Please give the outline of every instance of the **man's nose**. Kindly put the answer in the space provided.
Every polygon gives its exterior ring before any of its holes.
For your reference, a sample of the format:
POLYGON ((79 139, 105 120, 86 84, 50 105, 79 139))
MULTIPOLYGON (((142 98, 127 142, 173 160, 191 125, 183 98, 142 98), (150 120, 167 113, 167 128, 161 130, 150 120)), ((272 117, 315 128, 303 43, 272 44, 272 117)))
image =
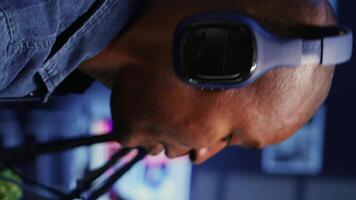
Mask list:
POLYGON ((225 146, 226 145, 219 145, 215 147, 199 148, 201 149, 192 150, 190 153, 190 157, 191 161, 195 164, 200 164, 204 162, 222 150, 225 146))

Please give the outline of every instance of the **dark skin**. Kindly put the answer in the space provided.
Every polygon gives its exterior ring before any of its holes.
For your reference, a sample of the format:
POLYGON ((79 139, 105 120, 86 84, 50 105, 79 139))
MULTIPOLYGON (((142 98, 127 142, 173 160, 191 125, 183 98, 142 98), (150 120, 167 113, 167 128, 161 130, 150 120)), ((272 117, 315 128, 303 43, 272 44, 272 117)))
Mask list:
POLYGON ((294 68, 280 68, 270 72, 251 85, 241 89, 218 91, 206 91, 191 87, 177 78, 174 72, 171 55, 173 33, 178 22, 185 17, 198 12, 214 10, 231 9, 246 13, 256 18, 270 31, 281 36, 296 36, 302 34, 309 34, 300 27, 306 25, 321 26, 334 25, 335 21, 327 1, 295 0, 229 0, 215 1, 167 0, 163 1, 155 0, 147 9, 140 18, 136 21, 101 53, 82 65, 80 69, 113 89, 111 103, 113 118, 115 122, 115 130, 118 140, 122 145, 130 147, 145 147, 153 156, 163 152, 170 158, 186 155, 190 155, 193 162, 198 164, 203 162, 223 149, 228 146, 234 145, 251 148, 261 148, 267 145, 278 143, 289 137, 299 129, 313 114, 325 99, 329 90, 333 74, 333 67, 309 66, 302 66, 294 68))

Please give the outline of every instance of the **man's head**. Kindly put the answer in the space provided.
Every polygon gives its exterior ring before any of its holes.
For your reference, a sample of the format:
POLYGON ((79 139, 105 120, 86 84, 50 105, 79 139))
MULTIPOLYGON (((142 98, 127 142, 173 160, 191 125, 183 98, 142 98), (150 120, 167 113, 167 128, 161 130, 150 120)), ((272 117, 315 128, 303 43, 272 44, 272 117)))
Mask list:
POLYGON ((309 35, 308 30, 303 29, 303 25, 324 26, 336 24, 329 4, 323 0, 264 0, 260 1, 242 0, 153 0, 139 18, 130 26, 126 32, 110 45, 107 50, 98 56, 104 67, 100 70, 85 70, 108 84, 113 89, 111 101, 112 113, 118 138, 123 145, 133 147, 141 146, 147 149, 152 154, 157 154, 164 151, 168 157, 175 157, 189 154, 195 163, 201 163, 224 148, 229 145, 257 148, 280 142, 293 134, 310 118, 327 96, 332 79, 333 71, 332 67, 327 68, 319 66, 302 66, 294 68, 280 68, 270 72, 251 85, 244 88, 218 91, 204 91, 190 86, 180 80, 175 74, 172 61, 172 39, 176 25, 185 17, 198 12, 218 10, 236 10, 247 14, 257 19, 266 29, 279 36, 292 36, 309 35), (114 61, 107 61, 112 56, 114 61))

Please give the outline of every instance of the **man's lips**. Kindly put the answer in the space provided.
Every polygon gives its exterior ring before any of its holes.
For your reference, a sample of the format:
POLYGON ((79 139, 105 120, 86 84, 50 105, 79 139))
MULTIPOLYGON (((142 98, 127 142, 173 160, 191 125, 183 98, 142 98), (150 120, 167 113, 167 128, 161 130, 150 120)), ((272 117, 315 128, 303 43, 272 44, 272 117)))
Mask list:
POLYGON ((158 145, 153 147, 147 148, 149 155, 155 156, 161 154, 161 153, 166 151, 163 145, 158 145))
POLYGON ((165 146, 161 145, 157 145, 157 146, 146 148, 148 152, 149 155, 155 156, 159 155, 164 152, 164 153, 166 157, 171 159, 188 155, 190 154, 190 152, 189 150, 185 151, 175 151, 172 149, 166 148, 165 146))
POLYGON ((128 141, 127 138, 125 138, 121 136, 122 137, 117 138, 117 140, 123 148, 142 148, 148 152, 146 153, 152 156, 156 156, 159 155, 164 152, 166 157, 169 158, 175 158, 185 156, 191 154, 191 151, 193 150, 190 150, 186 147, 177 149, 174 147, 173 146, 169 147, 167 145, 160 142, 155 144, 145 144, 135 145, 131 143, 127 142, 128 141))

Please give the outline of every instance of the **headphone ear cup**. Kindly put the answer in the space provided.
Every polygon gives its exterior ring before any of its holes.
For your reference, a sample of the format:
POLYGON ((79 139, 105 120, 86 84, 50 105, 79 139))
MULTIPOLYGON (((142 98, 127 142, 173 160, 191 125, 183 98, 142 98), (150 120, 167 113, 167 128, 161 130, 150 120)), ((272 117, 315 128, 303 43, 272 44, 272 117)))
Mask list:
POLYGON ((254 73, 256 56, 255 49, 256 46, 253 32, 248 24, 252 20, 236 12, 209 12, 192 15, 184 19, 178 24, 174 37, 174 61, 176 73, 181 79, 189 84, 202 88, 221 89, 238 87, 238 85, 248 79, 254 73))

